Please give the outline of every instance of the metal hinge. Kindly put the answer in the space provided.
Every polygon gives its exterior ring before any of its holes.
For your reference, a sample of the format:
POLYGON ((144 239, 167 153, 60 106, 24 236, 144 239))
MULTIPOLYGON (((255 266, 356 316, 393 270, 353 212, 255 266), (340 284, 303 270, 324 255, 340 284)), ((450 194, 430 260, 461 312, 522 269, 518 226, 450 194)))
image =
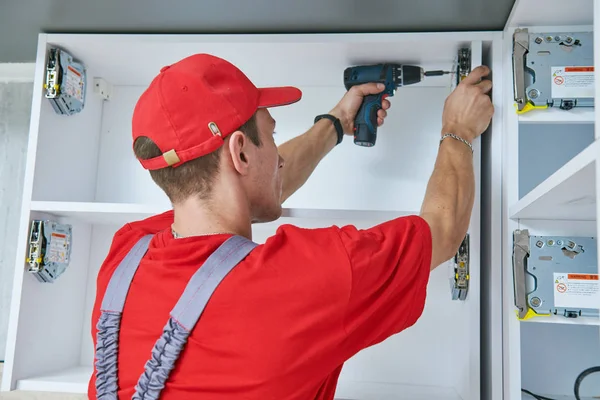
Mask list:
POLYGON ((519 320, 528 319, 535 316, 561 315, 568 318, 586 316, 597 317, 600 301, 600 284, 597 266, 597 243, 595 237, 535 236, 530 236, 528 229, 513 231, 513 270, 514 300, 519 320))
POLYGON ((42 220, 33 220, 31 224, 26 262, 28 263, 28 272, 32 274, 41 282, 53 282, 63 274, 70 263, 72 242, 72 226, 68 224, 62 224, 54 221, 42 220))
POLYGON ((560 32, 530 33, 527 28, 515 30, 513 36, 512 58, 514 95, 518 113, 524 113, 534 109, 545 109, 549 107, 556 107, 567 111, 577 107, 594 107, 595 84, 593 48, 593 32, 560 32))
POLYGON ((453 300, 465 300, 467 296, 469 287, 470 277, 470 237, 468 233, 463 240, 454 258, 454 273, 451 279, 451 291, 453 300))

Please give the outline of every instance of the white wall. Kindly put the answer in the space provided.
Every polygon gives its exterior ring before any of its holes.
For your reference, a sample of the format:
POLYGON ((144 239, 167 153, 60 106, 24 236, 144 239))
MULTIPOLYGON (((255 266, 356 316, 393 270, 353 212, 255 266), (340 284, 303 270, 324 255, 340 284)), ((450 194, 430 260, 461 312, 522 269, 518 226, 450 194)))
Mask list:
POLYGON ((7 328, 14 269, 15 263, 18 226, 20 210, 26 151, 33 84, 29 83, 0 83, 0 360, 4 360, 7 328))

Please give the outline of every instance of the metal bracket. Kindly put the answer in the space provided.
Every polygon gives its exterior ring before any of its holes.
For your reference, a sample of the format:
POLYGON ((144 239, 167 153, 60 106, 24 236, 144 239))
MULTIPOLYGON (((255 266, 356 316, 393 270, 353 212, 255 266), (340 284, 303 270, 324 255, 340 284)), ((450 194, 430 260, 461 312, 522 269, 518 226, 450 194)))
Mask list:
POLYGON ((44 86, 45 92, 45 96, 51 104, 56 113, 62 115, 73 115, 81 112, 84 108, 86 100, 87 81, 85 65, 77 61, 67 52, 58 48, 49 48, 46 64, 46 70, 44 86))
POLYGON ((456 83, 457 85, 465 78, 466 78, 471 71, 471 48, 461 48, 458 53, 457 71, 456 78, 457 79, 456 83))
POLYGON ((454 273, 451 282, 451 291, 453 300, 465 300, 468 293, 470 277, 470 237, 468 233, 463 240, 454 258, 454 273))
POLYGON ((64 273, 70 261, 72 242, 72 229, 71 225, 58 223, 53 221, 37 220, 31 222, 30 234, 28 246, 28 254, 26 260, 29 266, 27 271, 34 275, 41 282, 54 282, 58 277, 64 273))
POLYGON ((106 100, 110 100, 110 99, 112 95, 112 89, 113 91, 112 85, 108 83, 105 79, 97 77, 96 76, 93 80, 94 86, 94 92, 106 100))
POLYGON ((513 39, 513 82, 514 98, 517 108, 517 113, 521 114, 534 109, 545 109, 549 107, 555 107, 565 110, 569 110, 575 107, 593 107, 595 84, 593 46, 593 32, 558 32, 530 33, 526 28, 514 30, 513 39))
POLYGON ((598 304, 600 304, 600 284, 596 258, 597 250, 596 238, 590 237, 530 236, 528 230, 515 230, 513 234, 513 272, 515 304, 519 319, 528 319, 535 316, 561 315, 570 318, 585 316, 598 316, 598 304))
POLYGON ((528 230, 515 230, 513 234, 513 239, 514 243, 513 250, 513 271, 515 306, 517 307, 519 319, 523 319, 526 317, 528 309, 527 304, 527 296, 525 279, 526 263, 530 253, 529 244, 529 234, 528 230))
POLYGON ((524 29, 516 29, 513 36, 513 64, 514 86, 514 99, 517 104, 519 112, 523 110, 527 102, 525 82, 525 56, 529 51, 529 36, 528 31, 525 27, 524 29))

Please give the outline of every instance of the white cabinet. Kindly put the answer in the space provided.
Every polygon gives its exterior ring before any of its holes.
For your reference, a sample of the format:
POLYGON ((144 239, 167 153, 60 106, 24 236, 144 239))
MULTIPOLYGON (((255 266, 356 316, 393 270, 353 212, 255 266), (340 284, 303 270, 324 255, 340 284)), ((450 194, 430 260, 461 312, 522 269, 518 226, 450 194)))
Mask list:
MULTIPOLYGON (((276 140, 282 143, 310 127, 315 116, 329 111, 343 97, 343 70, 353 64, 375 63, 383 60, 418 64, 427 69, 453 69, 460 48, 470 48, 473 67, 480 65, 493 46, 501 47, 501 33, 221 36, 40 35, 24 205, 18 253, 25 254, 30 219, 44 217, 73 225, 72 257, 68 270, 53 283, 40 283, 24 269, 24 258, 18 258, 4 388, 85 392, 93 363, 93 351, 90 333, 90 311, 94 301, 96 273, 110 245, 113 233, 124 223, 166 210, 170 203, 133 157, 130 131, 132 110, 139 96, 160 68, 192 53, 209 52, 235 63, 259 86, 296 85, 305 93, 301 103, 271 110, 277 122, 276 140), (88 89, 84 111, 68 117, 56 114, 48 100, 42 97, 45 58, 50 45, 66 50, 87 66, 88 89), (93 91, 94 78, 101 78, 111 86, 109 100, 93 91)), ((377 145, 371 149, 357 146, 348 138, 321 163, 307 184, 286 202, 285 217, 275 223, 256 225, 253 239, 261 242, 283 222, 315 227, 333 224, 355 224, 363 228, 401 215, 418 214, 439 145, 443 104, 452 87, 452 76, 431 77, 420 83, 397 91, 386 123, 379 131, 377 145)), ((438 268, 431 277, 427 306, 420 321, 409 330, 363 352, 348 362, 340 378, 338 395, 346 399, 386 395, 394 398, 457 399, 475 398, 480 389, 479 195, 470 228, 471 252, 471 286, 467 300, 452 300, 448 268, 438 268)), ((480 176, 480 150, 477 142, 475 156, 478 181, 480 176)), ((500 59, 494 59, 497 69, 501 69, 500 59)), ((500 133, 500 117, 494 123, 500 133)))
MULTIPOLYGON (((503 381, 504 399, 534 399, 521 389, 555 399, 574 399, 574 386, 577 376, 587 368, 600 365, 600 319, 595 315, 566 318, 563 310, 556 315, 550 312, 554 300, 556 306, 569 305, 560 296, 565 287, 558 280, 546 288, 550 289, 544 303, 533 295, 529 297, 531 308, 542 314, 551 314, 518 320, 515 307, 515 275, 513 271, 513 234, 515 230, 527 230, 530 235, 574 238, 591 237, 590 243, 598 244, 597 203, 600 187, 598 180, 600 149, 598 141, 597 108, 562 110, 557 107, 517 115, 514 108, 512 70, 512 43, 515 30, 525 28, 542 44, 530 46, 531 57, 526 64, 535 70, 540 68, 531 62, 546 62, 537 57, 546 55, 544 46, 548 34, 573 36, 594 38, 593 59, 597 67, 600 54, 597 30, 600 3, 591 1, 573 1, 567 5, 558 1, 517 1, 504 33, 504 70, 512 77, 504 82, 505 106, 502 146, 502 270, 503 298, 502 325, 503 381)), ((528 269, 534 273, 527 277, 529 290, 542 282, 546 272, 560 272, 567 264, 557 256, 550 261, 547 255, 532 252, 528 269)), ((584 380, 581 386, 581 397, 598 395, 600 385, 597 373, 584 380)), ((546 89, 563 84, 560 74, 536 79, 549 79, 546 89)), ((560 67, 556 62, 557 54, 552 54, 545 66, 560 67)), ((598 273, 597 255, 588 266, 593 273, 598 273)), ((534 245, 547 249, 549 239, 540 238, 534 245)), ((581 304, 581 293, 573 292, 569 284, 569 295, 581 304)), ((598 79, 595 79, 595 93, 599 93, 598 79)), ((596 296, 595 309, 600 308, 600 301, 596 296)), ((596 248, 586 248, 592 255, 596 248)))
MULTIPOLYGON (((600 363, 599 319, 569 319, 557 317, 519 321, 515 315, 512 274, 512 231, 526 227, 534 234, 596 235, 597 161, 600 152, 594 136, 595 110, 536 110, 518 117, 513 106, 512 33, 514 26, 528 26, 533 30, 592 30, 594 10, 592 0, 569 6, 557 1, 518 1, 505 32, 270 35, 127 35, 41 34, 39 39, 23 205, 2 390, 35 390, 85 393, 92 368, 93 352, 90 330, 90 314, 95 294, 95 277, 116 230, 125 223, 167 210, 170 203, 134 158, 131 148, 131 115, 136 100, 160 68, 193 53, 206 52, 220 56, 239 66, 258 86, 296 85, 304 92, 301 103, 271 111, 277 122, 276 140, 281 143, 309 129, 315 116, 330 110, 344 93, 342 74, 347 66, 388 61, 420 65, 427 69, 453 69, 459 49, 470 48, 473 66, 490 65, 494 84, 492 99, 497 111, 489 131, 475 142, 476 199, 470 226, 470 286, 467 300, 451 300, 449 266, 438 267, 431 275, 425 312, 415 326, 357 355, 346 364, 339 381, 338 397, 349 399, 426 399, 430 400, 521 399, 521 388, 553 395, 568 394, 573 376, 594 360, 600 363), (54 283, 40 283, 26 270, 25 259, 31 219, 46 218, 73 225, 72 258, 68 270, 54 283), (48 47, 62 47, 87 66, 88 87, 84 111, 71 117, 57 115, 43 95, 44 69, 48 47), (107 100, 94 91, 94 78, 100 78, 109 85, 110 96, 107 100), (586 350, 585 358, 572 354, 571 348, 586 350)), ((278 222, 254 226, 254 240, 261 242, 283 222, 309 227, 349 224, 365 227, 402 215, 418 214, 438 148, 443 102, 452 89, 452 77, 430 77, 416 85, 400 88, 391 99, 392 107, 374 148, 356 147, 348 137, 323 160, 306 185, 286 202, 284 216, 278 222)))

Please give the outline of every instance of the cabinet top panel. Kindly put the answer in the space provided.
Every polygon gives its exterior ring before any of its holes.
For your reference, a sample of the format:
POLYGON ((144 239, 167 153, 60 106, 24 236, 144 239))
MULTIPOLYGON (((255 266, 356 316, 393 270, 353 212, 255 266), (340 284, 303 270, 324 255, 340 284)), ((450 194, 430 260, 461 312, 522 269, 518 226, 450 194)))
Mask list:
MULTIPOLYGON (((89 76, 101 77, 114 85, 147 85, 163 67, 195 53, 210 53, 226 59, 239 67, 258 85, 330 86, 343 84, 343 70, 350 65, 391 62, 420 65, 426 69, 446 69, 452 67, 459 48, 469 46, 471 41, 501 39, 495 32, 460 32, 454 33, 353 34, 196 35, 80 34, 40 34, 40 46, 56 46, 65 50, 88 68, 89 76)), ((429 86, 447 86, 450 80, 426 79, 418 85, 429 86)))
POLYGON ((593 7, 594 0, 570 0, 569 2, 558 0, 516 0, 513 8, 507 22, 506 27, 532 26, 550 26, 593 25, 594 16, 593 7))

